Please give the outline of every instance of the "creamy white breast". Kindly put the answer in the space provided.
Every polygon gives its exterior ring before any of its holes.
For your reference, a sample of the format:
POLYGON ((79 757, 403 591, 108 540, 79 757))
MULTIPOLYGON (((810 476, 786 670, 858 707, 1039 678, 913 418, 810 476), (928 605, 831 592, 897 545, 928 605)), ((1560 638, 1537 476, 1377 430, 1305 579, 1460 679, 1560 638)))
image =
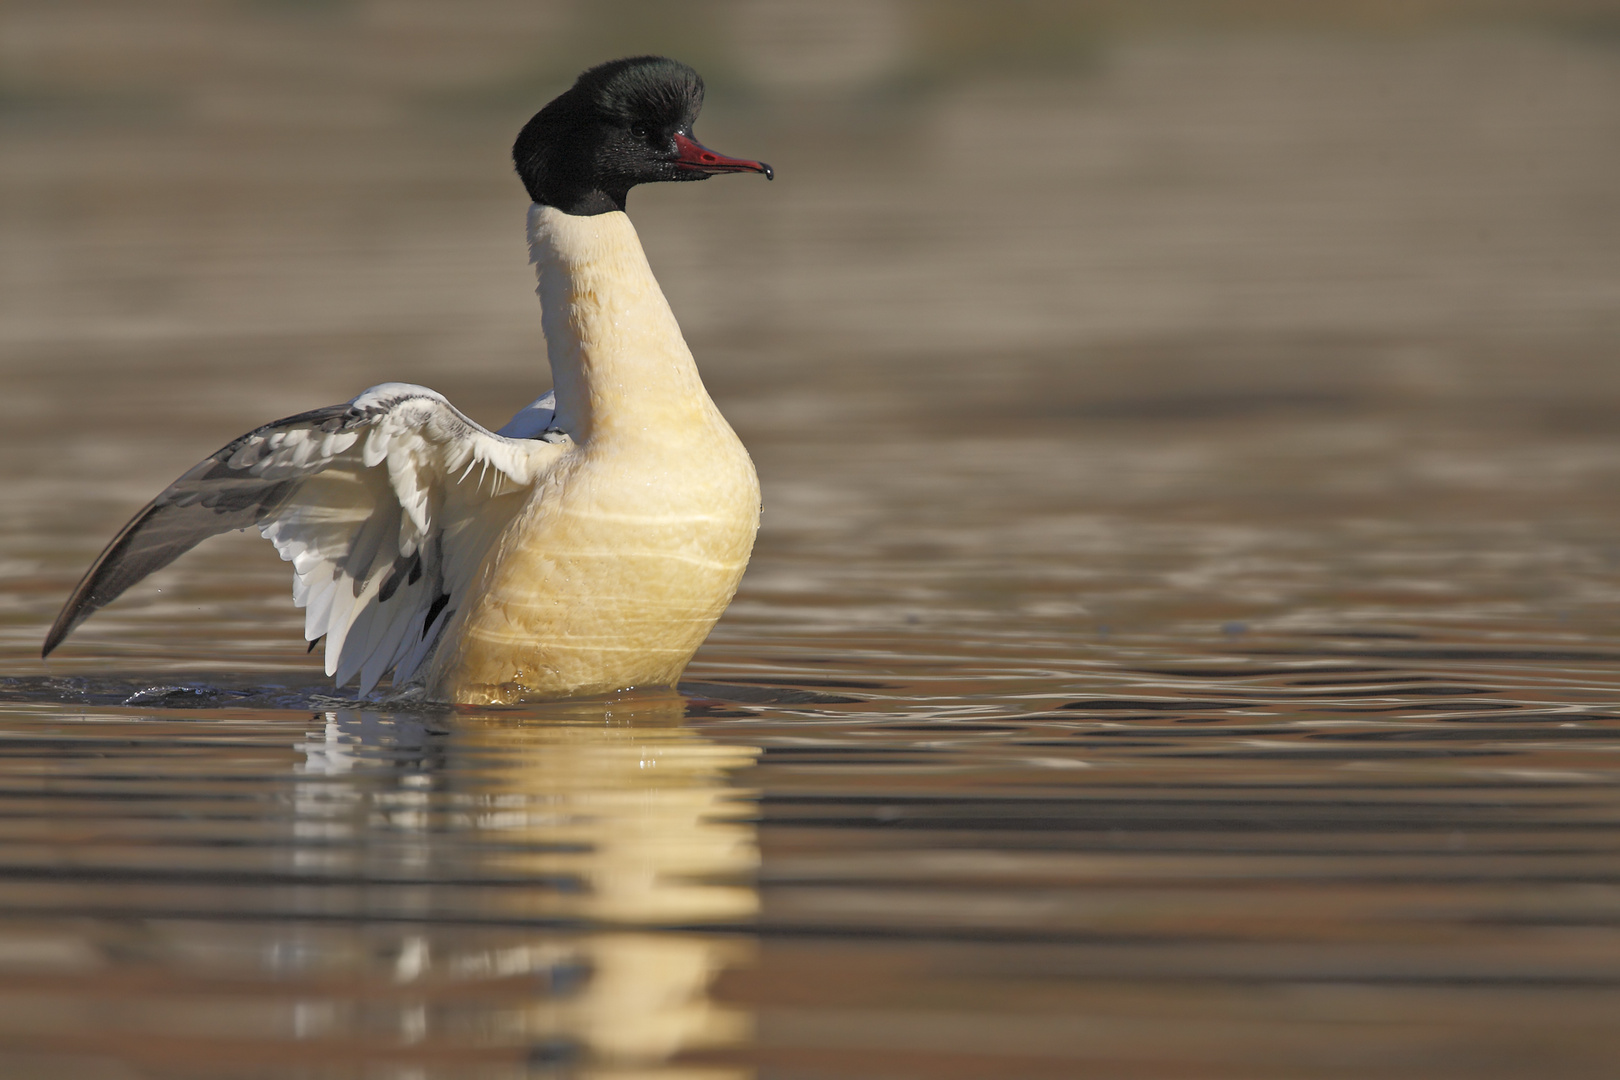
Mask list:
POLYGON ((479 704, 672 683, 730 601, 747 562, 758 523, 759 488, 748 454, 712 401, 627 216, 619 212, 577 217, 537 204, 530 211, 530 240, 557 400, 555 426, 571 435, 573 445, 535 486, 524 507, 486 558, 465 610, 457 613, 428 679, 433 697, 479 704))

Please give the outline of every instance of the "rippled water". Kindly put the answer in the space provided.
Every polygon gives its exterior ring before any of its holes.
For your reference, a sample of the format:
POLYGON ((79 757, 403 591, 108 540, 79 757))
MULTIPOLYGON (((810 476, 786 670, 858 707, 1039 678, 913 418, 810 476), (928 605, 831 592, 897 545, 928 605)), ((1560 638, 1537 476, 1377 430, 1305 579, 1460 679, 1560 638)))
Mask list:
POLYGON ((391 378, 422 379, 494 423, 542 386, 509 178, 460 180, 452 169, 504 126, 265 137, 219 158, 206 131, 5 128, 0 174, 13 215, 0 456, 0 1074, 8 1077, 669 1077, 1612 1077, 1620 1042, 1620 390, 1611 299, 1620 266, 1612 193, 1613 60, 1582 45, 1493 40, 1352 47, 1261 42, 1126 49, 1092 82, 961 91, 922 124, 1028 150, 1039 169, 902 169, 880 123, 847 146, 811 123, 782 129, 836 152, 799 160, 733 138, 724 148, 782 161, 777 185, 649 194, 637 218, 716 394, 759 461, 767 505, 759 547, 736 603, 676 691, 499 711, 391 710, 330 688, 303 649, 283 564, 248 537, 208 545, 97 615, 45 667, 36 649, 54 611, 107 536, 159 486, 240 430, 391 378), (1006 197, 1055 209, 1046 223, 981 213, 1006 197))
MULTIPOLYGON (((1344 519, 1299 508, 1284 468, 1265 497, 1290 510, 1201 520, 1188 486, 1243 501, 1243 434, 1228 431, 1179 478, 1174 432, 1130 425, 1092 439, 1033 438, 957 449, 919 437, 882 446, 883 468, 784 466, 750 583, 679 692, 495 712, 388 712, 343 699, 301 655, 279 563, 227 545, 98 618, 52 670, 0 682, 0 1063, 17 1076, 1218 1076, 1604 1076, 1611 1070, 1620 982, 1620 646, 1609 616, 1619 578, 1607 515, 1529 525, 1511 497, 1387 503, 1344 519), (1017 490, 1025 461, 1066 456, 1112 467, 1057 499, 1017 490)), ((77 538, 24 534, 6 542, 35 552, 29 611, 46 614, 89 548, 77 538)), ((762 458, 802 459, 803 448, 766 442, 762 458)), ((1321 484, 1343 475, 1308 460, 1294 465, 1321 484)), ((1286 440, 1299 423, 1270 418, 1267 439, 1286 440)))

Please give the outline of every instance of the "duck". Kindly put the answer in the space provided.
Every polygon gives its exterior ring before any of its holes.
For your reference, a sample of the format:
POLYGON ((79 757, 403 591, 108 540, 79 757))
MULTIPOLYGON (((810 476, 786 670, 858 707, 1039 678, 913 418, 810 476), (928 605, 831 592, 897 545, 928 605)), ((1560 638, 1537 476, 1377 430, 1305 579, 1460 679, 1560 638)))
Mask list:
POLYGON ((694 68, 666 57, 636 56, 593 66, 526 123, 513 146, 513 163, 529 197, 527 233, 553 387, 494 432, 475 423, 432 388, 384 382, 350 400, 268 423, 235 439, 175 480, 121 529, 79 582, 46 635, 41 654, 47 658, 86 618, 211 535, 255 527, 290 564, 311 650, 324 640, 324 668, 339 688, 356 682, 363 698, 391 675, 389 694, 454 705, 498 705, 672 686, 733 598, 752 551, 760 519, 760 487, 750 455, 710 396, 626 211, 627 192, 639 183, 699 181, 724 173, 775 174, 766 163, 722 155, 700 144, 693 132, 705 86, 694 68))

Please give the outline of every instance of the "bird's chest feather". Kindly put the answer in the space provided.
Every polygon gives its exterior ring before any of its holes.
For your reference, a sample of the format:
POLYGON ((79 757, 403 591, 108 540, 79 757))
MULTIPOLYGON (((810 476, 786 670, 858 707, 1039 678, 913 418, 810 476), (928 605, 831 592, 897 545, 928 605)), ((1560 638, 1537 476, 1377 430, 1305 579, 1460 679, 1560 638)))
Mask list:
POLYGON ((683 440, 628 440, 581 448, 553 470, 513 529, 492 570, 488 600, 500 618, 530 625, 535 634, 577 633, 618 625, 639 627, 637 636, 656 635, 660 618, 683 625, 692 620, 713 621, 731 598, 750 554, 758 523, 759 489, 751 462, 735 436, 687 443, 683 440))

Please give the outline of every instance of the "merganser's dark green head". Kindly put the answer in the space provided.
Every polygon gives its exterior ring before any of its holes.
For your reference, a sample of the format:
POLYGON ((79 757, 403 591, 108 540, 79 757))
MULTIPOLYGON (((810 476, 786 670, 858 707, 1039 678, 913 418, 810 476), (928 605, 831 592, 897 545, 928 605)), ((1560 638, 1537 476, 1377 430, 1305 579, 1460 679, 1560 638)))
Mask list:
POLYGON ((692 128, 704 101, 704 84, 695 69, 665 57, 645 56, 612 61, 586 70, 569 90, 550 102, 524 126, 513 147, 514 164, 532 200, 578 216, 624 210, 628 190, 638 183, 699 180, 721 172, 759 172, 772 179, 772 168, 758 161, 732 158, 708 150, 696 141, 692 128))

